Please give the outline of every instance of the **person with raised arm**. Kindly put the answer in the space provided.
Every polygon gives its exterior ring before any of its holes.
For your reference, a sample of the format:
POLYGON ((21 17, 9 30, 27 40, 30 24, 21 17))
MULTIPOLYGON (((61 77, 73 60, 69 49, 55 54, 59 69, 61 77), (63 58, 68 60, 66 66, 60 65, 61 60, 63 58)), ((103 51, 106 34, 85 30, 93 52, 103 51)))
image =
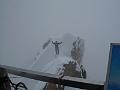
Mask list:
POLYGON ((63 43, 61 42, 55 41, 54 43, 52 40, 52 44, 54 44, 55 48, 56 55, 59 55, 59 45, 63 43))

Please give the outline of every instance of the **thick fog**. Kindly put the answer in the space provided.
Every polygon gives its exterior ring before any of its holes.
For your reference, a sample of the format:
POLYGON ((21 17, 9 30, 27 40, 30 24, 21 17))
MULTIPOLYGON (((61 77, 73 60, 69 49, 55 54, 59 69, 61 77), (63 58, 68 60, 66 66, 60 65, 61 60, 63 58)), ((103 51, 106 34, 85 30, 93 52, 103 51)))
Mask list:
POLYGON ((109 47, 111 42, 120 42, 120 4, 120 0, 1 0, 0 3, 0 64, 10 65, 13 66, 17 67, 28 68, 33 62, 37 52, 39 52, 42 48, 43 43, 49 38, 60 37, 66 33, 70 33, 81 38, 85 40, 85 50, 83 59, 83 63, 86 65, 87 71, 91 74, 89 78, 92 80, 104 81, 106 76, 108 59, 109 53, 109 47))

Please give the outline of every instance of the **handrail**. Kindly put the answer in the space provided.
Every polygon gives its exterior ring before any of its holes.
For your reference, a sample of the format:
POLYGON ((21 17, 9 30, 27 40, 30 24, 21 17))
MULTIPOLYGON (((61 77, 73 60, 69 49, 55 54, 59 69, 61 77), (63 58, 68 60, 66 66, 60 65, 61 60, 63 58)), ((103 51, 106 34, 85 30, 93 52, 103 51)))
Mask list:
POLYGON ((1 68, 5 69, 8 73, 24 77, 36 80, 44 81, 45 82, 49 82, 57 84, 61 84, 61 85, 73 87, 78 88, 92 90, 103 90, 104 86, 104 83, 90 81, 88 80, 74 77, 64 76, 61 80, 60 77, 61 76, 52 74, 41 72, 40 72, 29 70, 24 69, 20 68, 12 67, 13 66, 0 65, 0 69, 1 68))

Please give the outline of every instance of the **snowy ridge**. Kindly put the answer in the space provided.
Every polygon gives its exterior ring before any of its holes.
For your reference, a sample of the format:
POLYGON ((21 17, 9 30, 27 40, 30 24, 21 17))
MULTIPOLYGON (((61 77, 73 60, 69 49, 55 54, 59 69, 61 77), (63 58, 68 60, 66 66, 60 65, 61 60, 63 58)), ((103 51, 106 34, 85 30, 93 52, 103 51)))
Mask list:
MULTIPOLYGON (((42 56, 42 54, 43 54, 48 50, 46 49, 50 48, 50 45, 48 45, 45 49, 41 49, 43 50, 38 52, 39 54, 35 56, 36 59, 37 60, 33 62, 32 65, 29 66, 29 69, 32 69, 39 60, 40 56, 42 56)), ((50 42, 51 42, 51 41, 50 40, 50 42)))
MULTIPOLYGON (((42 71, 43 72, 54 74, 57 74, 59 68, 63 68, 63 65, 66 64, 67 64, 71 61, 77 63, 77 62, 70 57, 63 56, 65 57, 58 56, 57 58, 45 65, 42 71)), ((80 67, 78 63, 77 66, 76 70, 80 70, 80 67)))
MULTIPOLYGON (((64 67, 63 66, 64 64, 68 64, 70 61, 75 62, 71 57, 64 57, 58 56, 57 58, 45 65, 43 70, 41 71, 44 72, 54 74, 59 75, 59 73, 63 72, 64 67)), ((43 90, 44 86, 45 86, 46 82, 39 81, 36 85, 33 90, 43 90)), ((78 63, 77 68, 79 71, 80 69, 79 64, 78 63)), ((73 90, 80 90, 78 89, 74 89, 73 90)), ((67 90, 67 86, 66 89, 64 90, 67 90)), ((70 89, 70 87, 68 88, 70 89)), ((73 89, 71 88, 71 90, 73 89)))

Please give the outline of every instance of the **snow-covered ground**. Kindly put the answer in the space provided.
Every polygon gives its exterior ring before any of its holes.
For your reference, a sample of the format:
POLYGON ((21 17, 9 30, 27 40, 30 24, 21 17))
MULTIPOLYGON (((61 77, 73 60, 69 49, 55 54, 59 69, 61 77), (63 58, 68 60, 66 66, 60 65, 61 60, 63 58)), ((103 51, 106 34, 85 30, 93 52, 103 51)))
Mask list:
MULTIPOLYGON (((64 67, 63 66, 64 64, 68 64, 70 61, 75 62, 71 57, 65 57, 57 56, 54 60, 45 65, 42 71, 48 73, 59 75, 59 73, 63 72, 64 67)), ((41 81, 39 81, 35 86, 33 89, 34 90, 43 90, 44 87, 46 83, 41 81)), ((65 90, 69 90, 67 89, 72 90, 78 90, 80 89, 76 89, 71 87, 65 87, 65 90)), ((76 65, 76 70, 80 70, 79 64, 76 65)))

